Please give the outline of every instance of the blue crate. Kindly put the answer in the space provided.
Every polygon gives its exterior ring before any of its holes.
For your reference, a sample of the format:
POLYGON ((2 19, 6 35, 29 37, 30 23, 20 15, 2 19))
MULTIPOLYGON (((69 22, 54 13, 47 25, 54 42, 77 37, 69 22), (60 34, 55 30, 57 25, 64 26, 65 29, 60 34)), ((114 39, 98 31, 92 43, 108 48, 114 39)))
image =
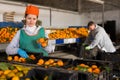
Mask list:
POLYGON ((9 27, 7 26, 14 27, 21 28, 25 25, 21 22, 0 22, 0 28, 5 27, 9 27))
POLYGON ((63 44, 64 43, 64 39, 57 39, 56 42, 56 44, 63 44))
POLYGON ((79 28, 83 27, 87 28, 87 26, 69 26, 69 28, 79 28))
POLYGON ((81 42, 81 39, 80 38, 76 38, 76 43, 81 42))

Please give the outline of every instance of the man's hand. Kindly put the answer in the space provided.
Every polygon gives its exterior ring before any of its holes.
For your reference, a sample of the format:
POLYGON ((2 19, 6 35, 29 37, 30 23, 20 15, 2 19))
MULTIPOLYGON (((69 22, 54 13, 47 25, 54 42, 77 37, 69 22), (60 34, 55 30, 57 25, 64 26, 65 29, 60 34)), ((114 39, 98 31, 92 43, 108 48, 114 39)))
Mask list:
POLYGON ((83 43, 82 46, 85 46, 87 44, 83 43))
POLYGON ((88 46, 84 48, 86 49, 84 50, 90 50, 91 49, 90 46, 88 46))
POLYGON ((85 43, 83 43, 83 44, 81 45, 85 47, 89 45, 85 43))

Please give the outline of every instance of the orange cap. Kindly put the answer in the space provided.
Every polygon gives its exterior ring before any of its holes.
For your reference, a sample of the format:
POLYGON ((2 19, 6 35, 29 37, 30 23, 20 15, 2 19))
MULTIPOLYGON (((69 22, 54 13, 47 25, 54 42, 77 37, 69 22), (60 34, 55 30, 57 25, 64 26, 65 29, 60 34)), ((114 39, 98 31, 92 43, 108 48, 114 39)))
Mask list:
POLYGON ((25 14, 32 14, 38 16, 39 14, 39 8, 35 6, 31 5, 27 6, 26 9, 25 14))

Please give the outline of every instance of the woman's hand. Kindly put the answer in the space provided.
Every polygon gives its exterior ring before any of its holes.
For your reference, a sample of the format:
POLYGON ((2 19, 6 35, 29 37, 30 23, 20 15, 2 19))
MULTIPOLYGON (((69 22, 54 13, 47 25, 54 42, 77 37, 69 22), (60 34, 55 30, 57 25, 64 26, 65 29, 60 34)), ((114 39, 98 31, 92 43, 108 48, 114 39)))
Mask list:
POLYGON ((17 51, 20 56, 24 58, 28 58, 29 57, 27 53, 23 50, 19 48, 18 51, 17 51))
POLYGON ((42 48, 41 44, 38 44, 38 48, 42 48))

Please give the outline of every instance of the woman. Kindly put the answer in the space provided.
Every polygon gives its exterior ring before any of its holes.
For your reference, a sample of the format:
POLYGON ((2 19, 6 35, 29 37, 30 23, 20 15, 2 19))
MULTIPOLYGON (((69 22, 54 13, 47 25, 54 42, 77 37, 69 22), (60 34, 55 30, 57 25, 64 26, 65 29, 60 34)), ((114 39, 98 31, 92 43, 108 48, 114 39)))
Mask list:
POLYGON ((17 33, 13 39, 7 47, 6 49, 6 53, 9 55, 19 54, 21 57, 27 58, 28 56, 27 52, 36 53, 43 53, 43 56, 47 56, 48 54, 41 46, 40 44, 37 44, 36 40, 40 38, 44 38, 45 36, 44 28, 43 28, 40 26, 36 26, 36 25, 38 18, 39 13, 39 9, 35 6, 29 5, 31 6, 27 6, 26 8, 25 15, 25 26, 17 32, 17 33))

